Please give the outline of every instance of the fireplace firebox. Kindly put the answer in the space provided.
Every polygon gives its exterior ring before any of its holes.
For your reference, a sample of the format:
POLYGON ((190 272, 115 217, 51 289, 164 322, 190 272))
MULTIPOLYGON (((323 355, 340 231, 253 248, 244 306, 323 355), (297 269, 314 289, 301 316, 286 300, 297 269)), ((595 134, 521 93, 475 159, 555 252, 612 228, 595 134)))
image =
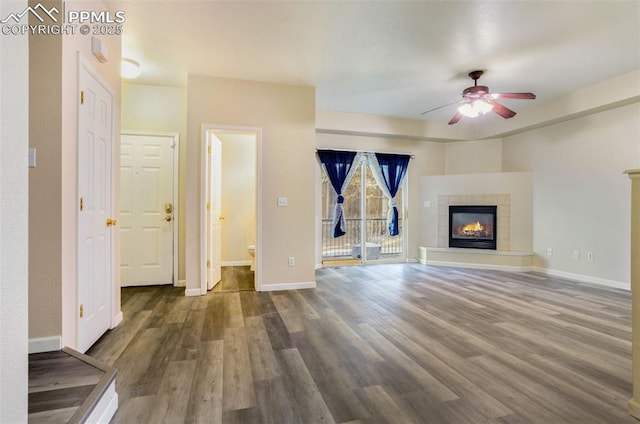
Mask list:
POLYGON ((457 205, 455 206, 449 206, 449 247, 464 248, 489 249, 496 250, 497 246, 497 206, 479 205, 457 205))

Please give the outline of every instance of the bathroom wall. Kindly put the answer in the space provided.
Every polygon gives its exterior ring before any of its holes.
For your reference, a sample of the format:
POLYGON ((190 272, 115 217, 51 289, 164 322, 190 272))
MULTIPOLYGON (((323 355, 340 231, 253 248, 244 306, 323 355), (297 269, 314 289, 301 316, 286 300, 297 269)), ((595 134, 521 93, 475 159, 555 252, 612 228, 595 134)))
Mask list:
POLYGON ((248 245, 255 244, 256 237, 256 136, 252 133, 216 132, 216 136, 222 141, 222 208, 221 213, 224 218, 221 223, 222 247, 222 266, 248 265, 250 260, 247 250, 248 245))

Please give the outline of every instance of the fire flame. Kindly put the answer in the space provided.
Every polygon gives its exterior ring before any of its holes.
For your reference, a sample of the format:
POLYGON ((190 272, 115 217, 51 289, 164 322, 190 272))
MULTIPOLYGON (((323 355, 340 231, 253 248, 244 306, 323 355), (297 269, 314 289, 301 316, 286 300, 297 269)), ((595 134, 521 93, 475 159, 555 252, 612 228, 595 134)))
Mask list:
POLYGON ((483 232, 486 228, 480 224, 478 220, 476 223, 471 223, 464 226, 461 230, 462 233, 476 233, 483 232))

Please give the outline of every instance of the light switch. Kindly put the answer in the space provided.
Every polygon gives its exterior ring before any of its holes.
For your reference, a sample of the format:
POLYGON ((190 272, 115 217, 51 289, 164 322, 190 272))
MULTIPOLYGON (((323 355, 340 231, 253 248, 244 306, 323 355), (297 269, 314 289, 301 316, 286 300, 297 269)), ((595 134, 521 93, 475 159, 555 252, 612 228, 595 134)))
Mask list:
POLYGON ((278 207, 286 207, 288 204, 288 198, 286 197, 278 197, 277 202, 278 207))
POLYGON ((29 148, 28 151, 28 164, 29 168, 35 168, 36 166, 36 149, 34 148, 29 148))

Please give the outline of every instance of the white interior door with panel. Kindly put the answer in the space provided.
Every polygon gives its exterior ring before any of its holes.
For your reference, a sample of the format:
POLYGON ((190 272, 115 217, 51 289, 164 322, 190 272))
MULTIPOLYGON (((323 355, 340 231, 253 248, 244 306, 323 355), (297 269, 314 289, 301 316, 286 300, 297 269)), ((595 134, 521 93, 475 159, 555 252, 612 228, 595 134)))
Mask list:
POLYGON ((175 199, 176 195, 175 169, 177 146, 177 135, 164 135, 129 133, 125 132, 121 136, 121 159, 120 222, 121 248, 121 286, 133 286, 173 284, 175 267, 176 215, 175 199))
POLYGON ((221 221, 225 218, 221 216, 222 158, 222 145, 220 139, 211 133, 208 141, 207 154, 207 202, 206 206, 207 224, 207 257, 206 266, 207 290, 211 290, 221 279, 221 262, 222 258, 221 251, 222 247, 221 226, 221 221))
POLYGON ((100 80, 87 62, 79 55, 78 77, 79 81, 78 138, 78 240, 77 291, 79 318, 77 324, 77 350, 84 352, 111 327, 111 301, 113 283, 112 231, 116 222, 112 214, 112 190, 111 177, 113 134, 113 98, 111 90, 100 80))

